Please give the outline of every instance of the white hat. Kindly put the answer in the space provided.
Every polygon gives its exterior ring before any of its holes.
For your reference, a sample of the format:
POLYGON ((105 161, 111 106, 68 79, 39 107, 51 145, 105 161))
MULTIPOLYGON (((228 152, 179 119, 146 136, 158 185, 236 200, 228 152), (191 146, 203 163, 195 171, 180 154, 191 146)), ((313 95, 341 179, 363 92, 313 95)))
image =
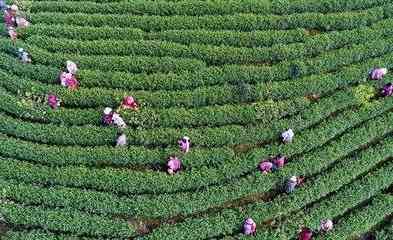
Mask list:
POLYGON ((112 108, 106 107, 104 110, 104 114, 108 115, 109 114, 112 112, 112 108))
POLYGON ((288 142, 292 141, 293 136, 294 138, 294 133, 292 129, 288 129, 288 130, 282 133, 281 136, 282 137, 284 141, 290 141, 288 142))
POLYGON ((289 180, 292 182, 297 182, 297 177, 296 176, 292 176, 289 180))
POLYGON ((12 5, 11 5, 10 9, 13 11, 18 11, 18 6, 14 4, 12 5))
POLYGON ((252 218, 247 218, 245 222, 248 224, 253 225, 251 224, 255 224, 255 223, 252 218))
POLYGON ((23 52, 25 50, 23 48, 19 48, 18 51, 19 52, 23 52))
POLYGON ((77 70, 77 66, 74 62, 67 60, 69 61, 66 61, 67 70, 71 73, 73 74, 77 74, 76 73, 78 69, 77 70))
POLYGON ((190 139, 189 137, 185 136, 182 138, 187 141, 191 140, 190 139))

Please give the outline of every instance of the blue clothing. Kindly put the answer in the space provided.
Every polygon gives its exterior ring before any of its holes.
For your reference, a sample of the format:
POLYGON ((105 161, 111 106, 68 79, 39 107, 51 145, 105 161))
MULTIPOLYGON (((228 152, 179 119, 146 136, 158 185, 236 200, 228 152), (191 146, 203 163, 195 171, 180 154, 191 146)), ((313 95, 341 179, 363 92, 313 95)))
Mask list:
POLYGON ((0 10, 3 11, 7 9, 7 6, 4 0, 0 0, 0 10))
POLYGON ((279 167, 275 164, 273 162, 272 171, 274 172, 279 170, 279 167))
POLYGON ((295 190, 296 184, 296 183, 289 181, 288 181, 285 187, 285 192, 287 193, 291 193, 295 190))

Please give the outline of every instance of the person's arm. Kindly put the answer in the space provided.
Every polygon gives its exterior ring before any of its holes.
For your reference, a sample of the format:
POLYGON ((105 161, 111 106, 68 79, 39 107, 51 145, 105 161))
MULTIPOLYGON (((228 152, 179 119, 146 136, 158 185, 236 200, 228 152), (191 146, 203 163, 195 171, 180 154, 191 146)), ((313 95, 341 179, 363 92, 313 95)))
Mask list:
POLYGON ((12 27, 12 16, 6 11, 5 10, 4 17, 4 21, 7 27, 12 27))

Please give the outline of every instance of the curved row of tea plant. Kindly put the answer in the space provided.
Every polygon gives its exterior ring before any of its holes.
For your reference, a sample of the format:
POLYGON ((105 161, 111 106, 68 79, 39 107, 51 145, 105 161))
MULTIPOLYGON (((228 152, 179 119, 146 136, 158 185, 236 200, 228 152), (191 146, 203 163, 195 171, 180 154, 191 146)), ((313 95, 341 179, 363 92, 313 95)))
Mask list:
POLYGON ((55 1, 47 0, 17 1, 32 26, 19 31, 18 40, 14 42, 0 36, 0 203, 0 238, 5 240, 150 239, 250 239, 240 232, 245 217, 252 217, 258 224, 255 239, 295 239, 301 225, 317 229, 321 219, 331 218, 336 225, 330 234, 316 235, 315 239, 344 239, 382 228, 384 215, 391 215, 392 199, 388 194, 392 187, 393 129, 393 98, 382 98, 379 93, 384 84, 392 82, 393 40, 393 0, 281 0, 277 1, 169 0, 148 1, 98 0, 55 1), (101 116, 105 107, 117 108, 127 94, 136 98, 140 106, 139 112, 119 110, 128 126, 125 130, 101 126, 101 116), (58 75, 66 60, 76 61, 80 88, 72 92, 59 84, 58 75), (285 168, 273 173, 261 174, 257 167, 261 160, 279 154, 287 156, 285 168), (306 183, 291 194, 282 193, 281 186, 292 175, 306 176, 306 183), (183 168, 175 175, 165 174, 167 158, 174 154, 182 160, 183 168), (388 74, 380 81, 369 80, 368 73, 374 67, 388 67, 388 74), (189 136, 192 142, 190 153, 180 153, 177 142, 182 136, 189 136), (17 57, 17 51, 21 46, 32 55, 32 64, 21 64, 17 57), (294 141, 283 145, 278 136, 289 127, 295 131, 294 141), (48 106, 47 95, 53 93, 63 100, 60 107, 52 109, 48 106), (117 135, 123 131, 127 135, 128 147, 115 147, 117 135), (362 226, 356 222, 357 217, 363 221, 362 226))
MULTIPOLYGON (((204 209, 213 208, 212 203, 217 204, 219 198, 230 201, 229 195, 224 193, 223 188, 219 191, 215 190, 220 194, 213 195, 213 191, 204 192, 204 195, 212 196, 214 200, 209 203, 202 203, 201 200, 195 201, 201 193, 179 194, 176 196, 155 196, 153 200, 141 196, 131 200, 125 198, 121 198, 103 193, 93 192, 87 193, 80 190, 60 187, 53 189, 60 191, 56 193, 42 188, 35 188, 30 190, 28 186, 23 185, 19 185, 3 182, 3 186, 7 185, 11 188, 4 192, 10 199, 37 204, 44 204, 52 206, 58 206, 71 207, 92 212, 98 212, 106 214, 136 215, 143 217, 165 216, 169 217, 169 214, 174 214, 175 205, 179 203, 179 210, 184 214, 193 212, 192 209, 197 209, 194 211, 201 211, 204 209), (95 201, 85 201, 88 199, 98 199, 95 201), (32 197, 36 193, 40 197, 32 197), (187 204, 183 202, 187 198, 187 204)), ((302 173, 307 166, 309 175, 313 175, 312 170, 316 172, 327 167, 337 159, 341 159, 358 148, 365 145, 370 139, 355 138, 358 129, 355 129, 338 140, 332 142, 327 146, 317 152, 307 154, 300 159, 292 160, 290 164, 289 169, 269 180, 279 181, 280 177, 292 172, 297 168, 302 173), (352 148, 348 148, 343 151, 339 152, 341 144, 349 139, 354 139, 352 148)), ((356 174, 356 169, 365 171, 365 165, 360 164, 343 167, 342 164, 348 165, 351 161, 345 159, 338 161, 343 163, 333 168, 352 175, 356 174)), ((306 203, 306 201, 292 201, 300 196, 294 195, 287 204, 275 204, 269 205, 270 214, 274 213, 274 209, 293 204, 306 203)), ((263 179, 264 186, 258 187, 260 185, 253 186, 255 191, 262 191, 262 188, 268 189, 267 179, 263 179)), ((322 191, 323 189, 318 185, 313 189, 322 191)), ((383 147, 390 146, 392 141, 388 141, 383 147)), ((374 164, 368 157, 366 164, 374 164)), ((310 198, 318 196, 308 194, 304 196, 310 198)), ((369 150, 370 152, 381 151, 381 146, 376 150, 369 150)), ((312 191, 306 185, 304 191, 312 191)), ((336 181, 332 182, 336 184, 341 184, 344 182, 336 181)), ((241 182, 240 187, 248 184, 241 182)), ((344 179, 342 175, 337 176, 344 179)), ((325 180, 320 183, 324 184, 325 180)))
POLYGON ((281 15, 305 12, 320 12, 324 13, 340 11, 365 9, 389 2, 384 0, 358 0, 349 2, 342 0, 329 0, 325 4, 315 0, 281 1, 250 0, 239 2, 234 0, 228 1, 202 1, 198 0, 173 2, 169 1, 126 1, 122 2, 120 1, 104 2, 100 0, 90 1, 82 0, 78 0, 78 4, 71 2, 58 2, 50 0, 38 0, 29 10, 32 12, 57 12, 70 13, 75 12, 113 14, 126 14, 139 15, 143 14, 169 16, 172 15, 191 15, 195 16, 210 15, 220 15, 240 13, 245 13, 266 14, 268 13, 281 15))
POLYGON ((390 3, 385 5, 376 7, 360 11, 355 11, 325 14, 323 13, 309 13, 295 14, 286 16, 268 15, 242 14, 238 14, 218 16, 142 16, 107 14, 91 14, 75 13, 71 14, 55 13, 31 13, 29 16, 33 24, 41 23, 50 24, 65 24, 70 25, 99 27, 103 26, 118 27, 127 27, 132 26, 148 32, 155 31, 193 29, 226 30, 248 31, 261 30, 279 30, 301 28, 306 28, 326 30, 339 30, 350 29, 371 24, 386 17, 391 17, 393 9, 390 3))
POLYGON ((77 52, 83 55, 108 55, 127 56, 140 55, 156 57, 171 57, 196 59, 201 60, 210 65, 229 64, 245 64, 265 62, 273 62, 303 58, 306 56, 314 56, 333 49, 340 48, 349 44, 354 44, 361 43, 366 39, 369 41, 376 40, 390 35, 391 31, 389 25, 384 23, 383 28, 378 28, 374 29, 366 28, 362 31, 359 29, 348 31, 328 33, 310 37, 302 43, 295 43, 283 46, 279 44, 268 47, 256 48, 239 48, 224 46, 215 46, 196 44, 184 45, 165 41, 149 40, 128 41, 104 40, 85 41, 46 37, 35 35, 30 37, 25 40, 28 44, 34 45, 52 52, 58 52, 71 54, 77 52))
MULTIPOLYGON (((346 186, 335 194, 329 195, 323 187, 327 185, 331 187, 335 185, 340 186, 340 182, 333 178, 335 171, 330 174, 325 175, 326 180, 315 186, 306 186, 298 191, 294 197, 284 195, 275 202, 269 203, 257 203, 251 204, 245 209, 238 209, 228 210, 208 219, 200 220, 202 219, 192 219, 178 225, 169 225, 160 229, 143 239, 156 239, 168 237, 172 234, 180 239, 187 234, 187 239, 201 239, 198 235, 203 233, 203 238, 208 238, 233 232, 237 233, 239 225, 245 216, 250 216, 259 223, 266 221, 276 216, 278 212, 291 213, 293 204, 296 210, 296 205, 302 205, 302 199, 318 198, 317 191, 327 195, 327 199, 320 200, 315 209, 309 207, 304 211, 311 212, 315 212, 315 214, 300 214, 303 219, 293 216, 289 218, 287 224, 283 225, 282 231, 294 235, 298 227, 305 223, 310 227, 314 227, 318 226, 320 219, 331 218, 334 211, 339 214, 345 208, 351 208, 358 203, 370 198, 371 193, 375 193, 389 186, 392 182, 387 175, 382 176, 380 186, 372 185, 365 185, 365 189, 359 189, 358 185, 346 186), (214 229, 205 226, 217 226, 214 229), (192 232, 184 230, 193 228, 192 232), (327 205, 321 203, 326 201, 327 205), (205 231, 200 231, 205 227, 205 231), (300 200, 299 202, 293 200, 300 200)), ((378 148, 368 150, 358 158, 361 161, 358 166, 352 166, 357 168, 359 172, 367 171, 365 167, 371 168, 380 161, 392 156, 391 151, 386 150, 383 145, 378 148)), ((353 174, 342 167, 351 165, 349 159, 343 159, 341 163, 336 168, 341 169, 341 173, 350 175, 357 177, 356 172, 353 174)), ((274 235, 266 229, 261 229, 257 235, 257 239, 268 239, 274 235)), ((360 178, 360 181, 367 181, 368 179, 364 179, 360 178)))
MULTIPOLYGON (((86 177, 92 174, 92 170, 90 173, 84 172, 82 168, 60 168, 55 172, 50 172, 50 169, 44 167, 34 168, 32 165, 31 167, 33 170, 30 171, 32 175, 28 177, 27 173, 20 175, 21 179, 35 179, 41 178, 41 180, 47 182, 50 178, 52 183, 65 184, 71 186, 86 186, 90 185, 94 188, 110 191, 110 188, 114 189, 112 185, 116 185, 115 179, 120 177, 124 179, 127 176, 125 172, 121 175, 119 171, 113 171, 111 175, 109 169, 106 170, 96 171, 97 173, 100 172, 101 179, 103 179, 102 184, 95 184, 91 182, 88 185, 88 179, 93 180, 92 177, 86 177), (110 183, 104 183, 105 174, 109 177, 109 173, 112 177, 112 182, 110 183), (79 178, 79 182, 71 181, 67 180, 67 175, 74 176, 70 179, 75 179, 79 178), (38 172, 46 173, 42 176, 42 174, 37 175, 38 172), (109 186, 104 188, 104 184, 109 186), (60 179, 60 173, 62 177, 60 179), (48 180, 45 180, 46 177, 48 180)), ((362 130, 362 131, 373 132, 366 135, 360 135, 360 141, 364 141, 363 136, 371 137, 365 139, 367 144, 367 139, 374 138, 378 136, 374 134, 379 134, 379 136, 386 134, 386 131, 391 131, 385 126, 375 126, 375 123, 371 121, 370 125, 374 127, 368 128, 367 127, 363 128, 354 130, 352 131, 354 132, 362 130)), ((141 188, 133 190, 131 190, 131 184, 133 180, 130 179, 126 182, 129 184, 125 185, 123 184, 115 187, 117 190, 114 192, 135 191, 141 191, 141 188), (124 190, 128 187, 129 190, 124 190)), ((165 192, 165 187, 161 190, 157 189, 157 180, 153 181, 156 182, 155 190, 148 190, 148 186, 144 186, 146 191, 165 192)), ((10 166, 10 159, 4 167, 9 168, 8 172, 16 171, 14 169, 19 169, 10 166)), ((173 180, 166 178, 166 176, 161 176, 161 181, 166 182, 164 181, 171 181, 172 186, 174 184, 173 180)), ((349 139, 354 139, 354 133, 350 134, 347 134, 346 138, 344 138, 345 142, 349 139)), ((257 162, 260 157, 263 156, 260 152, 254 161, 257 162)), ((148 185, 149 180, 145 178, 142 182, 146 183, 148 185)), ((137 172, 133 174, 134 181, 137 176, 137 172)), ((294 169, 289 168, 285 171, 294 171, 294 169)), ((328 127, 325 131, 331 131, 328 127)), ((98 181, 98 178, 94 178, 94 181, 98 181)), ((354 145, 355 149, 359 145, 354 145)), ((296 154, 297 149, 293 150, 296 154)), ((376 121, 384 119, 375 119, 376 121)), ((261 177, 265 178, 267 177, 262 175, 261 177)), ((253 181, 253 179, 245 179, 248 180, 253 181)), ((136 184, 141 181, 137 180, 136 184)), ((346 115, 344 119, 348 118, 346 115)), ((197 180, 203 180, 201 179, 194 179, 197 180)), ((318 162, 318 160, 312 160, 318 162)), ((231 185, 227 186, 231 188, 231 185)), ((261 187, 267 187, 262 185, 261 187)), ((244 185, 243 183, 240 187, 244 185)), ((31 181, 33 180, 26 180, 31 181)), ((4 168, 5 173, 6 172, 4 168)), ((189 178, 186 179, 189 180, 189 178)))
MULTIPOLYGON (((100 106, 116 106, 121 100, 125 93, 121 91, 98 89, 84 89, 74 92, 70 92, 59 86, 52 86, 30 81, 27 79, 16 81, 11 81, 12 75, 2 72, 1 82, 4 87, 8 89, 14 88, 14 91, 28 92, 37 95, 45 95, 49 92, 53 92, 58 94, 62 100, 65 106, 93 107, 100 106)), ((227 88, 223 87, 219 89, 213 87, 199 88, 192 91, 172 92, 165 91, 149 92, 135 92, 134 96, 147 106, 165 107, 176 106, 194 107, 215 104, 222 104, 235 103, 239 101, 239 95, 233 88, 228 86, 227 88)), ((373 57, 378 57, 391 51, 390 41, 379 40, 368 44, 365 49, 360 45, 353 49, 340 49, 338 54, 331 53, 327 55, 325 59, 316 59, 313 61, 299 62, 305 69, 300 71, 310 74, 322 71, 334 70, 340 67, 373 57)))

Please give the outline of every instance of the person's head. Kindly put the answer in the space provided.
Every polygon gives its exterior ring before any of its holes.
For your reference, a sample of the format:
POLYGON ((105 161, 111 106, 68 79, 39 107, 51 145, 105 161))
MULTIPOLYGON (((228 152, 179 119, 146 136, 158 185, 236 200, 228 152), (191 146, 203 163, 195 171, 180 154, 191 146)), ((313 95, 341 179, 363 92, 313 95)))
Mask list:
POLYGON ((11 4, 10 10, 11 11, 9 11, 12 16, 16 16, 18 10, 18 6, 14 4, 12 6, 11 4))
POLYGON ((255 223, 253 220, 254 219, 248 218, 245 220, 245 223, 251 225, 255 223))
POLYGON ((291 182, 296 183, 298 179, 296 176, 292 176, 289 180, 291 182))
POLYGON ((68 60, 67 62, 66 60, 66 70, 70 73, 74 75, 75 75, 78 69, 76 64, 73 62, 68 60))
POLYGON ((107 115, 111 114, 112 110, 112 108, 108 107, 107 106, 104 110, 104 114, 107 115))

